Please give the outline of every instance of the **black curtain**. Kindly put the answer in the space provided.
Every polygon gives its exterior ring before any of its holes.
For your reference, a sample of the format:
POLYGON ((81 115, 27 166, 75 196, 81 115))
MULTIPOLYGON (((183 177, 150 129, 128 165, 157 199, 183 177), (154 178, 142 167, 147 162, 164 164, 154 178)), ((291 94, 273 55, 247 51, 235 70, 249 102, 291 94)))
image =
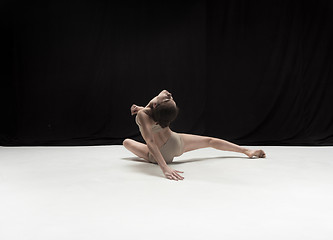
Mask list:
POLYGON ((333 85, 332 80, 333 54, 333 1, 263 1, 228 0, 224 1, 143 1, 114 3, 110 1, 51 1, 40 2, 18 1, 5 1, 1 3, 2 46, 1 95, 0 143, 5 146, 20 145, 78 145, 119 144, 127 137, 143 141, 129 109, 132 104, 144 105, 162 89, 168 89, 173 95, 180 109, 180 115, 171 127, 174 131, 218 137, 243 145, 333 145, 333 85))

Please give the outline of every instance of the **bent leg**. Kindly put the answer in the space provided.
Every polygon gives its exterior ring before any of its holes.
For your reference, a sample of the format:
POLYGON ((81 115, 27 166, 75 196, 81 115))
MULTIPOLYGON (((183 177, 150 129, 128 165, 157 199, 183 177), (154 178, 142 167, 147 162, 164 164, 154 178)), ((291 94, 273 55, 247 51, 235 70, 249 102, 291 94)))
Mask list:
POLYGON ((135 154, 137 156, 141 158, 142 158, 148 162, 149 162, 148 154, 149 152, 147 145, 144 144, 131 139, 125 139, 123 142, 123 146, 128 150, 135 154))
POLYGON ((265 153, 261 150, 252 150, 245 148, 224 140, 216 138, 187 134, 180 134, 183 140, 184 144, 184 152, 186 152, 198 149, 203 148, 211 147, 219 150, 237 152, 246 154, 248 157, 252 158, 253 156, 260 157, 265 157, 265 153))

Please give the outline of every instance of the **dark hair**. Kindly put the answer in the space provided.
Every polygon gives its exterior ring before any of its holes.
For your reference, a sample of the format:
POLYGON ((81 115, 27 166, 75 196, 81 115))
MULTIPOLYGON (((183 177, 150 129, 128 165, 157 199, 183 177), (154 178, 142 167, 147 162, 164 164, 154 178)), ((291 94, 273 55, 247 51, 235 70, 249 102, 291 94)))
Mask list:
POLYGON ((151 108, 151 116, 153 120, 159 124, 162 128, 169 127, 171 122, 175 120, 178 114, 179 110, 179 108, 170 102, 164 102, 160 104, 159 104, 156 106, 151 108))

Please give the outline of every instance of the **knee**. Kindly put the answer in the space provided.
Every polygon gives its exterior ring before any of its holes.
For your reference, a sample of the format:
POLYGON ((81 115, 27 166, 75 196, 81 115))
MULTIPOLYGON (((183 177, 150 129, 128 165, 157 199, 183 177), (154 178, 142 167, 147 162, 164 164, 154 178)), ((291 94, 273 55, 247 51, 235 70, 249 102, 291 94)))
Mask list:
POLYGON ((123 146, 127 148, 130 144, 131 140, 132 139, 125 139, 122 144, 123 144, 123 146))
POLYGON ((213 147, 215 142, 216 142, 216 139, 212 137, 207 137, 206 141, 207 139, 207 144, 209 147, 213 147))

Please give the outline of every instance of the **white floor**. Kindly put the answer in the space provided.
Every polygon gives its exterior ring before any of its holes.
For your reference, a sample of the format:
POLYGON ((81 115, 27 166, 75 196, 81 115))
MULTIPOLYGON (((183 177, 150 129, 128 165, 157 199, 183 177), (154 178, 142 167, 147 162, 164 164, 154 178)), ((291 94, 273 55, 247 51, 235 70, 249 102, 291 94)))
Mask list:
POLYGON ((249 159, 237 153, 224 152, 213 149, 203 149, 184 154, 171 165, 175 169, 184 171, 185 180, 176 182, 166 179, 157 165, 142 162, 121 146, 98 146, 94 147, 0 147, 0 240, 60 240, 102 240, 143 239, 147 240, 182 239, 221 239, 232 240, 236 239, 277 240, 314 240, 333 239, 333 147, 263 147, 267 154, 267 159, 249 159))

